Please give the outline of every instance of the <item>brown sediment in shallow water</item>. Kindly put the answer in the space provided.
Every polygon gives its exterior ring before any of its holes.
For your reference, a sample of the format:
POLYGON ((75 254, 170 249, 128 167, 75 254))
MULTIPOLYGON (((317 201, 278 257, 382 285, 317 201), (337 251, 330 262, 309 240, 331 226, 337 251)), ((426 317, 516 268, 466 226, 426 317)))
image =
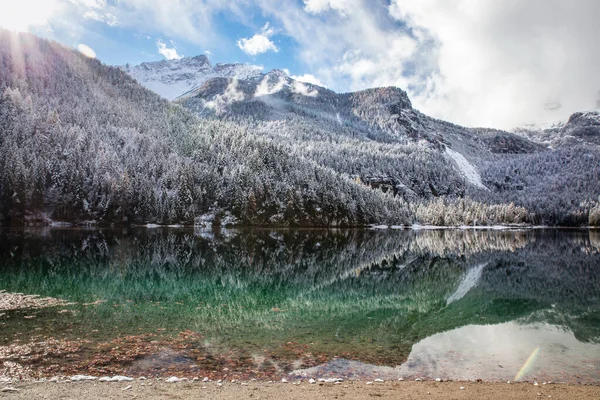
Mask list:
POLYGON ((306 380, 299 384, 289 383, 279 383, 226 381, 221 384, 213 382, 191 381, 172 383, 153 380, 137 380, 130 382, 84 382, 54 383, 48 382, 36 383, 32 382, 0 383, 0 388, 9 388, 13 389, 0 394, 4 397, 12 399, 52 399, 56 398, 119 399, 139 398, 144 399, 238 399, 292 399, 307 400, 330 399, 369 399, 373 398, 388 399, 482 399, 536 399, 536 398, 596 400, 600 397, 600 386, 569 385, 561 384, 534 385, 530 383, 509 384, 505 383, 465 382, 394 382, 372 383, 353 381, 336 384, 326 383, 309 384, 306 380))
POLYGON ((80 374, 99 376, 106 375, 118 375, 160 377, 173 375, 192 378, 201 374, 212 379, 259 379, 264 380, 275 379, 297 368, 309 368, 325 362, 330 358, 323 354, 314 354, 307 348, 296 343, 289 343, 282 349, 261 350, 259 355, 237 349, 216 349, 206 345, 204 336, 191 331, 184 331, 174 336, 166 336, 154 333, 126 336, 103 342, 95 343, 89 340, 59 340, 52 338, 23 344, 17 343, 0 347, 0 376, 33 379, 57 376, 65 377, 80 374))
POLYGON ((11 293, 4 290, 0 290, 0 312, 5 311, 9 311, 21 309, 38 309, 50 307, 65 306, 73 304, 65 300, 49 297, 43 297, 36 295, 28 295, 21 293, 11 293))

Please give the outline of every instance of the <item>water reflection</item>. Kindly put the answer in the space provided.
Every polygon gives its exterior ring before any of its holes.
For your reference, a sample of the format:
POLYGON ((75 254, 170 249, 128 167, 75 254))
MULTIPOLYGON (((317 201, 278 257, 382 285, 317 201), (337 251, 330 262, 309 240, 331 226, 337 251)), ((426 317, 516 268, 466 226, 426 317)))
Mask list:
POLYGON ((150 375, 176 371, 188 374, 271 377, 286 374, 328 374, 367 377, 378 375, 477 379, 512 379, 534 348, 541 347, 536 367, 526 376, 569 381, 600 381, 598 364, 600 359, 600 249, 597 231, 479 231, 260 230, 216 231, 177 229, 105 230, 28 230, 0 229, 0 290, 54 297, 76 304, 35 309, 3 308, 0 294, 0 359, 46 374, 77 371, 102 373, 115 372, 150 375), (51 336, 61 350, 69 342, 68 360, 59 350, 46 357, 37 357, 37 346, 51 336), (13 349, 17 343, 31 343, 28 355, 13 349))

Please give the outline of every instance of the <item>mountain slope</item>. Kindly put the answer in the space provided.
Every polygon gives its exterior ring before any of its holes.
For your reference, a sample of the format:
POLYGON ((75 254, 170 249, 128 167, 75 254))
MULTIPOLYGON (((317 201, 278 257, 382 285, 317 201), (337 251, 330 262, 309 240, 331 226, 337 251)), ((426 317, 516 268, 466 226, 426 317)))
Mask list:
POLYGON ((439 198, 452 199, 468 197, 487 203, 513 203, 527 207, 535 223, 576 225, 589 223, 588 217, 600 194, 600 171, 593 167, 600 159, 598 148, 585 145, 595 138, 595 128, 589 126, 594 119, 585 113, 570 121, 568 131, 587 140, 575 142, 556 151, 552 151, 542 144, 521 135, 498 130, 481 128, 471 129, 431 118, 414 109, 406 93, 398 88, 376 88, 354 93, 339 94, 324 88, 295 81, 280 71, 276 70, 247 80, 219 78, 210 80, 178 102, 204 118, 217 118, 247 125, 253 133, 290 147, 294 152, 373 187, 392 192, 410 202, 439 198))
POLYGON ((353 182, 325 168, 291 153, 281 146, 249 134, 245 127, 226 122, 201 120, 179 106, 170 103, 141 86, 120 69, 107 66, 57 44, 26 34, 16 34, 0 29, 0 221, 16 225, 49 223, 53 220, 107 224, 152 223, 175 224, 239 222, 249 224, 284 225, 359 225, 378 222, 395 223, 407 222, 407 209, 402 202, 353 182))
MULTIPOLYGON (((266 74, 252 74, 244 79, 212 78, 174 104, 143 87, 121 69, 107 66, 57 44, 28 35, 0 30, 0 224, 44 224, 60 221, 96 224, 226 224, 302 226, 354 226, 374 223, 460 225, 532 222, 555 224, 600 223, 598 151, 580 146, 551 151, 517 135, 501 131, 469 129, 428 117, 413 108, 405 92, 397 88, 380 88, 341 94, 316 86, 295 81, 277 69, 266 74)), ((179 77, 183 66, 206 64, 201 57, 165 64, 164 68, 179 77)))
POLYGON ((261 75, 259 67, 241 64, 218 64, 214 67, 206 56, 188 57, 168 61, 146 62, 136 66, 126 65, 121 68, 135 79, 142 85, 169 100, 177 99, 198 88, 209 79, 218 77, 247 79, 261 75))

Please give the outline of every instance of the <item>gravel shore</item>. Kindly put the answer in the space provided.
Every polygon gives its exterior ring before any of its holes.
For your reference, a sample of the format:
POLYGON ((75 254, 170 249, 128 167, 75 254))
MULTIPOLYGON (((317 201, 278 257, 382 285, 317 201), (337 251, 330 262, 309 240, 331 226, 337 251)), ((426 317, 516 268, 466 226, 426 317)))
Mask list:
POLYGON ((372 398, 393 399, 538 399, 546 398, 557 399, 600 399, 600 386, 592 386, 559 384, 535 385, 531 383, 443 382, 375 382, 371 383, 354 381, 342 382, 338 384, 324 383, 311 384, 305 381, 299 384, 255 382, 239 383, 224 382, 220 384, 213 382, 185 382, 169 383, 162 381, 150 380, 142 381, 137 380, 130 382, 72 382, 64 383, 42 382, 25 382, 0 384, 0 397, 8 399, 134 399, 271 399, 276 400, 294 399, 307 400, 330 399, 368 399, 372 398), (15 390, 4 390, 9 387, 15 390))

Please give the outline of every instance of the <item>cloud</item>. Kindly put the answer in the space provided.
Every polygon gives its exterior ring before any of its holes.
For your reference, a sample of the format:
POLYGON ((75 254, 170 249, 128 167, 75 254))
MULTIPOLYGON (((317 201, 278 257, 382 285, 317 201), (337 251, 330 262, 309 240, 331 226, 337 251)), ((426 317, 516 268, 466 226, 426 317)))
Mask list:
POLYGON ((322 13, 326 11, 333 10, 345 15, 347 10, 358 3, 354 0, 304 0, 304 10, 309 13, 313 14, 317 14, 322 13))
POLYGON ((77 46, 77 50, 87 57, 90 58, 96 58, 96 54, 94 50, 88 46, 84 44, 78 44, 77 46))
POLYGON ((107 4, 106 0, 70 0, 71 2, 72 3, 81 6, 94 9, 102 9, 106 8, 107 4))
POLYGON ((593 108, 597 101, 600 79, 597 68, 600 63, 600 48, 594 38, 600 37, 600 25, 596 22, 600 11, 600 2, 593 0, 579 0, 576 7, 569 0, 508 0, 501 2, 493 0, 426 0, 412 1, 356 0, 345 3, 341 0, 307 0, 302 4, 280 7, 269 0, 256 0, 260 5, 262 12, 297 42, 296 53, 305 70, 327 82, 334 90, 343 91, 364 89, 370 87, 394 85, 407 90, 415 107, 430 115, 468 126, 488 126, 508 129, 528 123, 542 123, 565 119, 573 112, 593 108))
POLYGON ((264 76, 260 83, 257 86, 254 96, 257 97, 267 96, 276 93, 280 91, 287 85, 287 81, 285 77, 280 76, 275 84, 270 81, 269 76, 264 76))
POLYGON ((300 82, 309 83, 326 88, 327 87, 323 82, 313 75, 311 74, 304 74, 299 76, 291 75, 290 76, 289 71, 285 70, 288 75, 293 79, 300 82))
POLYGON ((270 51, 278 52, 279 50, 273 42, 269 38, 274 34, 274 30, 269 27, 269 23, 266 23, 264 27, 260 31, 250 38, 243 38, 237 41, 237 46, 248 55, 253 56, 264 53, 270 51))
POLYGON ((238 87, 238 79, 232 79, 225 90, 222 95, 217 95, 210 101, 208 101, 203 105, 207 108, 215 110, 215 112, 220 113, 225 111, 227 105, 237 101, 241 101, 245 99, 245 95, 238 87))
POLYGON ((318 90, 310 88, 310 87, 299 81, 295 81, 292 86, 292 92, 305 96, 312 97, 316 97, 318 94, 318 90))
MULTIPOLYGON (((61 7, 76 9, 62 23, 70 23, 79 15, 87 15, 87 19, 99 19, 109 12, 123 28, 133 28, 155 37, 168 37, 194 44, 199 48, 226 48, 234 42, 221 28, 222 18, 251 27, 259 19, 267 18, 277 29, 277 34, 287 36, 285 43, 293 42, 293 69, 301 69, 337 91, 352 91, 377 86, 395 85, 407 90, 415 107, 430 115, 464 125, 506 128, 533 122, 551 122, 566 118, 573 112, 592 108, 599 104, 600 76, 596 71, 600 61, 600 47, 596 43, 600 30, 597 18, 600 13, 600 3, 596 0, 577 0, 576 5, 570 0, 418 0, 306 0, 286 3, 285 7, 275 0, 130 0, 124 1, 88 0, 60 0, 61 7)), ((253 36, 234 43, 250 56, 278 50, 283 45, 272 41, 275 32, 267 25, 253 36)), ((1 14, 0 22, 18 20, 1 14)), ((180 56, 165 45, 171 56, 180 56)))
POLYGON ((469 125, 486 125, 509 128, 527 123, 544 122, 567 118, 574 111, 592 108, 600 83, 600 75, 596 72, 600 61, 600 49, 592 38, 600 37, 600 25, 596 22, 600 11, 600 3, 594 0, 579 0, 576 6, 567 0, 530 0, 525 2, 514 0, 499 2, 492 0, 465 0, 452 2, 429 0, 410 2, 394 0, 390 8, 390 15, 407 24, 422 36, 431 38, 438 45, 432 55, 438 70, 426 77, 427 85, 424 91, 413 94, 416 104, 429 113, 469 125), (561 107, 547 107, 553 103, 561 107))
POLYGON ((84 19, 89 19, 105 23, 110 26, 115 26, 118 24, 116 16, 110 13, 103 13, 101 14, 95 11, 88 11, 83 14, 84 19))
MULTIPOLYGON (((160 54, 168 60, 179 59, 183 58, 183 55, 179 55, 174 47, 172 48, 167 47, 167 46, 164 42, 159 39, 156 40, 156 44, 159 54, 160 54)), ((170 43, 173 44, 173 42, 170 43)))

